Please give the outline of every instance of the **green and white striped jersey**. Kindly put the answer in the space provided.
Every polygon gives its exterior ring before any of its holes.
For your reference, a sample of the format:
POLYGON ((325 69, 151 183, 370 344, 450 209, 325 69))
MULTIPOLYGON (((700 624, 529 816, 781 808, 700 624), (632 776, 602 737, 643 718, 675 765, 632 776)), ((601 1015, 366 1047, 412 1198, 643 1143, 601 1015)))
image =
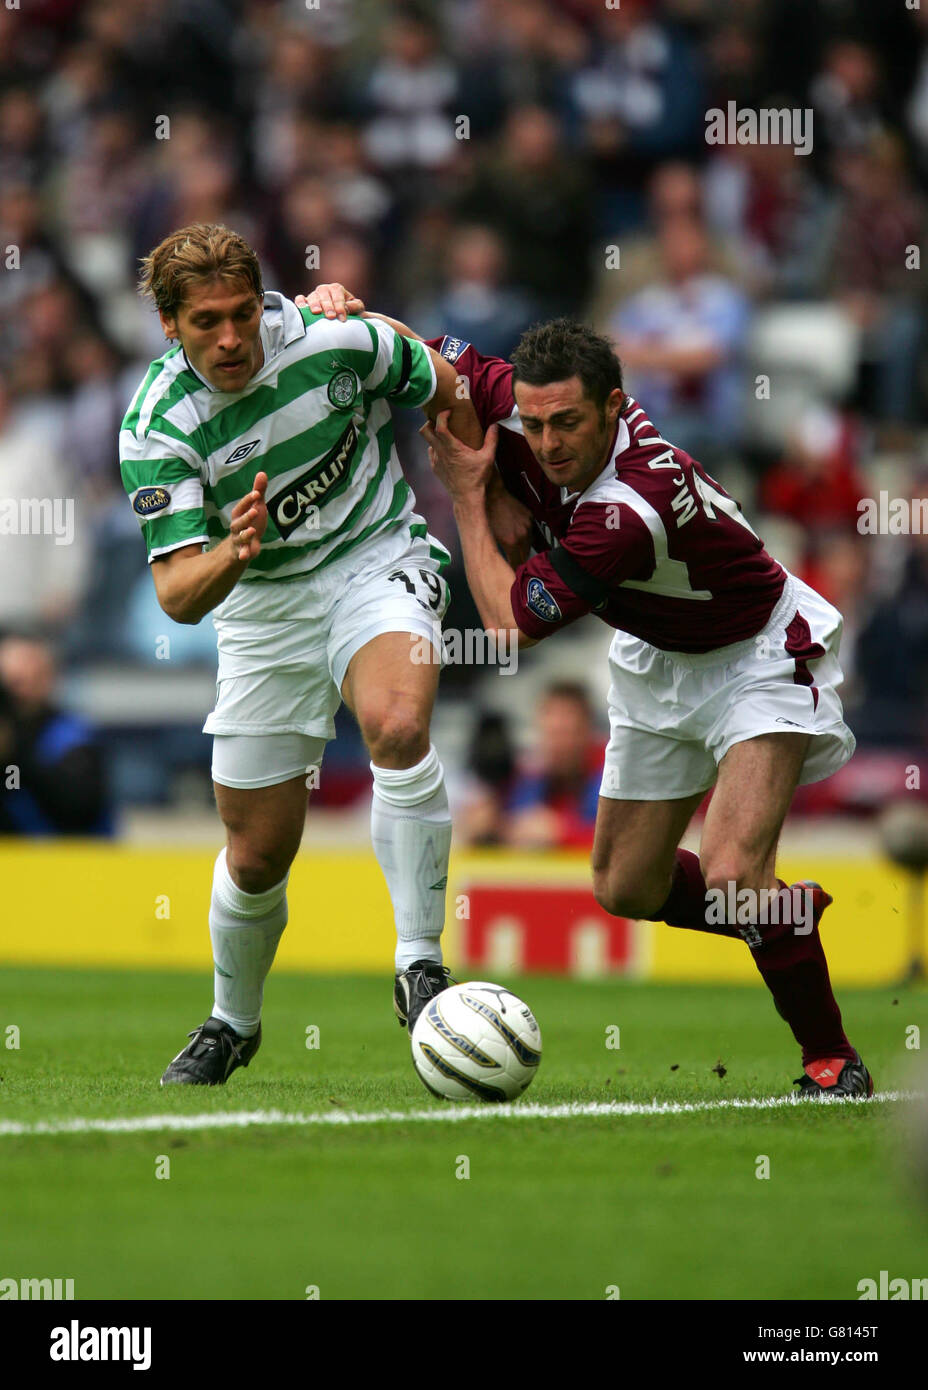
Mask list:
POLYGON ((401 337, 382 321, 351 317, 343 323, 312 314, 276 292, 266 292, 261 327, 264 364, 240 392, 225 392, 209 385, 190 366, 179 344, 151 365, 122 423, 119 442, 122 480, 145 537, 150 560, 187 544, 215 544, 229 533, 232 507, 252 488, 257 472, 267 472, 268 523, 260 551, 235 587, 305 577, 369 539, 407 527, 413 537, 427 535, 426 523, 413 511, 415 500, 396 455, 389 401, 414 408, 429 402, 436 388, 435 370, 424 344, 401 337))

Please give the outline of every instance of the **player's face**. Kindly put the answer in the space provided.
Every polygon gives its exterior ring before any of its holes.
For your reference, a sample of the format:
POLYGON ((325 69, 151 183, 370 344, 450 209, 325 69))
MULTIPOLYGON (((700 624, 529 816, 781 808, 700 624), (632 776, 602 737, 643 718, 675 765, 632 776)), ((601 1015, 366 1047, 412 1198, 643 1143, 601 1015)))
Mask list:
POLYGON ((259 333, 263 307, 260 297, 240 281, 231 282, 215 279, 194 286, 174 320, 161 315, 162 327, 168 336, 180 339, 190 364, 215 388, 224 391, 237 391, 242 389, 263 364, 263 349, 259 333))
POLYGON ((521 381, 515 382, 514 393, 525 437, 547 478, 574 491, 584 490, 605 466, 615 430, 616 420, 624 398, 618 388, 611 393, 602 409, 586 395, 580 378, 575 376, 562 381, 536 387, 521 381))

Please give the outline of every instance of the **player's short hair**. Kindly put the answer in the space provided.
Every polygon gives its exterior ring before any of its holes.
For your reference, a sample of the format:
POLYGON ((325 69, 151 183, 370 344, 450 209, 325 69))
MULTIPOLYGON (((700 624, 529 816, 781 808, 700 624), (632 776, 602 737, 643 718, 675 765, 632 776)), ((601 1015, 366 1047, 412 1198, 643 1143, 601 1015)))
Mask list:
POLYGON ((218 278, 229 281, 240 280, 247 284, 260 299, 263 295, 262 275, 256 253, 241 236, 222 224, 195 223, 172 232, 142 260, 138 287, 140 294, 152 301, 160 312, 170 318, 176 317, 195 283, 218 278))
POLYGON ((582 382, 585 394, 602 410, 613 389, 623 389, 622 365, 611 342, 587 326, 564 317, 535 325, 524 333, 510 359, 514 366, 513 385, 519 381, 538 387, 577 376, 582 382))

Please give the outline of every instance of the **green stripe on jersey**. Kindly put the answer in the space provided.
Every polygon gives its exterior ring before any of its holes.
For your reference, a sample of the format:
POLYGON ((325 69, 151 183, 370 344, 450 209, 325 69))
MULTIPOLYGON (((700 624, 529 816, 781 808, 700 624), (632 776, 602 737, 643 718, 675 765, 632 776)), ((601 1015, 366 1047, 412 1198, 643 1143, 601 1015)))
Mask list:
POLYGON ((433 537, 429 536, 427 527, 424 523, 416 522, 409 525, 409 533, 412 539, 429 539, 429 549, 430 557, 438 561, 440 569, 446 569, 451 564, 451 556, 445 547, 433 537))
POLYGON ((289 529, 285 541, 270 518, 262 550, 249 569, 255 575, 289 577, 321 567, 353 545, 413 514, 414 499, 396 460, 389 398, 413 407, 429 400, 435 385, 429 352, 420 341, 404 341, 383 323, 353 318, 342 324, 302 313, 280 295, 267 293, 262 328, 265 363, 243 392, 212 391, 189 367, 177 347, 152 364, 127 413, 119 441, 123 486, 135 501, 149 549, 165 550, 207 533, 215 541, 229 533, 232 509, 251 489, 258 471, 267 472, 269 501, 284 507, 289 529), (401 389, 405 356, 411 361, 406 385, 401 389))
POLYGON ((180 351, 180 345, 176 345, 161 357, 150 364, 147 374, 137 391, 135 395, 121 427, 134 433, 138 425, 142 408, 149 391, 161 373, 166 362, 177 355, 180 351))
MULTIPOLYGON (((356 535, 350 535, 332 550, 326 557, 326 563, 338 558, 354 547, 370 539, 373 535, 392 531, 403 522, 413 500, 413 494, 406 481, 402 479, 395 485, 392 499, 388 510, 385 515, 369 525, 356 535)), ((268 554, 283 555, 282 551, 272 552, 262 551, 256 559, 252 561, 247 576, 240 582, 249 582, 265 580, 276 577, 272 574, 256 572, 256 564, 268 554)))
POLYGON ((198 473, 186 461, 173 457, 139 460, 127 460, 121 463, 121 475, 125 490, 131 494, 141 487, 149 485, 153 467, 158 470, 158 485, 163 485, 167 482, 176 483, 193 478, 198 478, 198 473))
MULTIPOLYGON (((378 444, 380 452, 380 464, 368 483, 364 493, 356 502, 342 522, 325 535, 296 546, 291 542, 274 549, 264 547, 248 568, 253 571, 270 572, 290 563, 297 555, 304 556, 322 545, 337 541, 339 554, 345 549, 344 541, 356 539, 352 533, 357 532, 370 508, 387 472, 392 444, 392 425, 388 423, 378 433, 378 444)), ((404 483, 411 508, 414 499, 408 485, 404 483)), ((334 550, 327 555, 327 560, 334 559, 334 550)), ((396 495, 395 488, 391 508, 396 495)))
POLYGON ((192 510, 185 510, 166 517, 152 517, 142 523, 149 553, 178 547, 184 544, 190 544, 207 536, 208 526, 200 513, 192 510))
MULTIPOLYGON (((209 420, 198 421, 191 435, 177 435, 205 459, 224 448, 232 452, 237 441, 250 438, 262 423, 309 392, 327 383, 328 375, 305 357, 281 369, 275 385, 261 385, 243 398, 227 405, 209 420)), ((340 365, 350 365, 358 360, 358 375, 363 367, 370 368, 371 354, 339 351, 340 365), (341 359, 350 359, 346 364, 341 359)), ((152 417, 152 428, 165 428, 166 415, 176 407, 176 399, 157 406, 152 417)), ((207 392, 198 379, 194 377, 198 391, 207 392)))

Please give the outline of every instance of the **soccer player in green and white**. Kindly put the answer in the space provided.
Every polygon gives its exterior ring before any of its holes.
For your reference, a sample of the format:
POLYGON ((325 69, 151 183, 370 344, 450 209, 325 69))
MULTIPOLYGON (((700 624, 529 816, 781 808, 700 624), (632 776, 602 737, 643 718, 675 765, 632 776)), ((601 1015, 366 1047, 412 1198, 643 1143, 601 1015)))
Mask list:
POLYGON ((257 255, 238 235, 223 226, 196 224, 172 233, 144 259, 140 289, 157 307, 165 335, 179 342, 151 365, 129 408, 120 432, 121 477, 143 532, 160 605, 178 623, 196 623, 211 611, 218 636, 217 698, 203 730, 214 735, 212 775, 227 842, 216 861, 209 918, 215 969, 215 996, 211 1015, 167 1068, 161 1083, 222 1084, 238 1065, 247 1065, 260 1044, 263 986, 287 920, 286 879, 302 837, 311 769, 319 767, 342 698, 356 717, 370 755, 373 778, 372 839, 392 900, 398 936, 393 999, 397 1017, 411 1029, 425 1002, 448 984, 441 949, 451 825, 441 763, 429 739, 429 723, 440 668, 441 619, 447 605, 446 551, 428 532, 397 460, 389 403, 452 412, 452 427, 476 448, 481 441, 469 403, 457 399, 455 369, 419 341, 402 337, 380 319, 329 320, 263 288, 257 255), (432 642, 434 662, 414 661, 411 637, 432 642))

